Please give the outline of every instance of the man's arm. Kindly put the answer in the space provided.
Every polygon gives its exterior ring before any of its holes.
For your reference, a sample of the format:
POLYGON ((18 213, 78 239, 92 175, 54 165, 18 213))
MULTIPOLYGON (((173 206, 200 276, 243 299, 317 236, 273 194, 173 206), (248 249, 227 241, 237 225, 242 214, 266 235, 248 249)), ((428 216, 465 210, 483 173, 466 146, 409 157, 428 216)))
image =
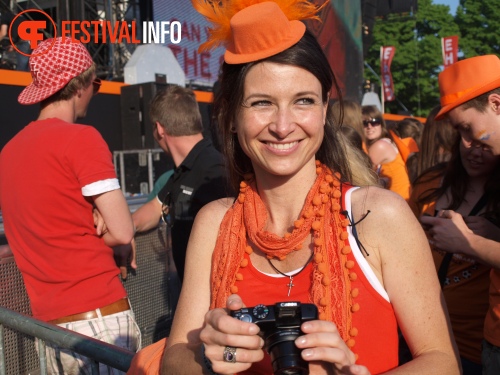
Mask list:
POLYGON ((6 24, 2 24, 0 27, 0 39, 5 38, 3 37, 7 36, 8 30, 8 25, 6 24))
POLYGON ((148 202, 135 211, 132 215, 134 225, 137 232, 142 232, 157 227, 162 213, 162 205, 157 196, 156 198, 148 202))
POLYGON ((117 189, 108 192, 93 196, 94 202, 106 225, 106 230, 103 234, 103 239, 108 246, 113 246, 130 244, 131 241, 134 235, 134 228, 128 205, 121 190, 117 189))

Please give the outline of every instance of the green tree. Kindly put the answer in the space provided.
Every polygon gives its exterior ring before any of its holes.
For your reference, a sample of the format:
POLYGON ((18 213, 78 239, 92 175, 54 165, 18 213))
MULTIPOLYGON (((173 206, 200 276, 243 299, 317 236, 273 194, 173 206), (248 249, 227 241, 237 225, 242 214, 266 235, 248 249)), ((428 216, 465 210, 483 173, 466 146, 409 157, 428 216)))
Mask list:
MULTIPOLYGON (((439 104, 439 93, 437 77, 442 68, 441 38, 446 36, 459 35, 458 28, 450 12, 449 6, 433 4, 431 0, 418 0, 418 12, 408 15, 390 15, 383 19, 377 20, 373 31, 373 42, 366 59, 367 63, 380 75, 380 46, 395 46, 396 50, 391 67, 396 97, 395 101, 385 103, 385 113, 398 113, 402 111, 404 105, 413 115, 426 117, 428 113, 435 105, 439 104)), ((365 77, 373 82, 380 83, 369 69, 365 69, 365 77)))
POLYGON ((460 29, 461 37, 459 40, 459 48, 463 53, 465 58, 467 58, 479 55, 492 54, 500 55, 500 0, 484 0, 480 1, 474 0, 460 0, 460 4, 456 11, 455 21, 460 29))

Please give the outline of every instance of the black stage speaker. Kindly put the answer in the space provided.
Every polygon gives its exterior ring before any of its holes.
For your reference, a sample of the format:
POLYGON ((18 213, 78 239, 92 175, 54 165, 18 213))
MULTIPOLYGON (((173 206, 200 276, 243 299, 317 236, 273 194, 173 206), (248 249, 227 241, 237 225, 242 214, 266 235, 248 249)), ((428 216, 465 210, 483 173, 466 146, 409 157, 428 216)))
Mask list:
POLYGON ((157 147, 153 135, 153 125, 149 115, 149 110, 151 101, 158 91, 167 87, 167 85, 161 83, 149 82, 145 83, 123 86, 121 89, 121 110, 122 130, 123 150, 153 149, 157 147))

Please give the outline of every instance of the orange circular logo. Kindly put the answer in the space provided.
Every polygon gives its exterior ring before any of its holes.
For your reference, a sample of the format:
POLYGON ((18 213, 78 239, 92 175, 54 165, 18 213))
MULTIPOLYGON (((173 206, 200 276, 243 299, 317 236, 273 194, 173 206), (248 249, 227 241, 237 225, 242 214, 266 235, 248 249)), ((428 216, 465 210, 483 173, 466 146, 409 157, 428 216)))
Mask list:
MULTIPOLYGON (((28 54, 23 52, 18 49, 12 39, 12 28, 18 18, 24 14, 31 13, 40 13, 48 20, 26 20, 21 22, 18 27, 17 32, 20 39, 30 43, 30 47, 33 51, 43 39, 44 41, 44 34, 42 30, 47 29, 47 22, 50 21, 54 28, 54 39, 57 35, 57 28, 55 23, 51 17, 46 13, 40 10, 34 9, 28 9, 18 14, 10 24, 8 33, 10 41, 14 49, 19 53, 26 56, 33 56, 36 54, 28 54)), ((47 52, 50 48, 45 51, 35 55, 41 55, 47 52)), ((55 43, 55 38, 51 46, 55 43)))

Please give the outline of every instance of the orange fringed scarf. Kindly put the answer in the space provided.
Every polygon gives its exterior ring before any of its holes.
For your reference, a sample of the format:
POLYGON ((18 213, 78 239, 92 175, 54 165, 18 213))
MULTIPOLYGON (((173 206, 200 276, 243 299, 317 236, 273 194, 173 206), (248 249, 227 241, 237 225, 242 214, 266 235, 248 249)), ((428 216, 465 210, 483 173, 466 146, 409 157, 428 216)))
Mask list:
POLYGON ((211 302, 211 309, 226 306, 227 296, 238 292, 237 282, 243 280, 238 268, 247 266, 248 262, 244 257, 244 252, 251 253, 251 248, 247 244, 247 238, 262 250, 269 258, 274 257, 281 259, 294 250, 302 248, 302 243, 313 230, 314 241, 313 276, 310 300, 318 307, 320 319, 334 322, 345 342, 350 338, 350 330, 352 326, 352 311, 351 281, 349 277, 349 271, 355 264, 345 256, 352 251, 346 241, 348 220, 340 214, 341 206, 340 202, 341 196, 339 176, 334 176, 328 168, 317 161, 317 177, 307 197, 299 219, 294 224, 294 230, 282 237, 263 230, 267 219, 267 211, 253 183, 241 182, 238 199, 225 215, 221 224, 212 259, 211 283, 212 287, 211 302))

